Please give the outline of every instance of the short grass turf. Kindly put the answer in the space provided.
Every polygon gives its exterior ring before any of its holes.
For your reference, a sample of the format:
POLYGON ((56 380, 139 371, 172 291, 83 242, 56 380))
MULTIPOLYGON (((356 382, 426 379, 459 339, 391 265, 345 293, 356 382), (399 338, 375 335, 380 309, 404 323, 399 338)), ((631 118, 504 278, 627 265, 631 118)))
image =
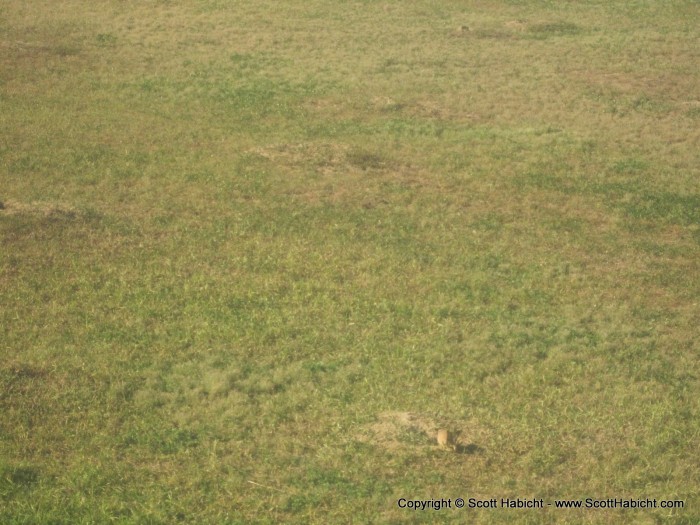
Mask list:
POLYGON ((700 522, 700 346, 700 4, 691 0, 604 2, 429 1, 59 0, 0 0, 0 521, 4 524, 338 523, 695 524, 700 522), (683 501, 683 509, 481 509, 414 511, 399 508, 398 499, 461 498, 623 498, 683 501), (457 436, 455 449, 438 448, 434 433, 442 426, 457 436))

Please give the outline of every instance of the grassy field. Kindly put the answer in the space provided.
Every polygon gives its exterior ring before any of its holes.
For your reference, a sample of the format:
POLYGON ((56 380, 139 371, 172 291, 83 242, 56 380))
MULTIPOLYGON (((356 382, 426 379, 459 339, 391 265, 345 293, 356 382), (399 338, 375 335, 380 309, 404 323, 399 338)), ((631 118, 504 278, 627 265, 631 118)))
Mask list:
POLYGON ((253 523, 698 524, 700 518, 700 3, 690 0, 603 2, 396 0, 374 1, 110 0, 0 0, 0 524, 234 524, 253 523), (459 498, 650 498, 685 501, 683 509, 448 509, 421 512, 398 508, 398 499, 459 498), (441 426, 456 434, 456 450, 438 448, 434 435, 441 426))

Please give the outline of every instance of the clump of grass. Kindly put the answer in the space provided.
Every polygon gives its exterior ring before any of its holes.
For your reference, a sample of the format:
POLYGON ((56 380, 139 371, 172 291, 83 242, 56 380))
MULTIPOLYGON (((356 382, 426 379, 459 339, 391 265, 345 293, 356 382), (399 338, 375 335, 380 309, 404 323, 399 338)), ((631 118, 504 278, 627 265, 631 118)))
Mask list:
POLYGON ((104 46, 106 47, 115 45, 117 41, 116 35, 109 33, 100 33, 95 36, 97 42, 100 46, 104 46))

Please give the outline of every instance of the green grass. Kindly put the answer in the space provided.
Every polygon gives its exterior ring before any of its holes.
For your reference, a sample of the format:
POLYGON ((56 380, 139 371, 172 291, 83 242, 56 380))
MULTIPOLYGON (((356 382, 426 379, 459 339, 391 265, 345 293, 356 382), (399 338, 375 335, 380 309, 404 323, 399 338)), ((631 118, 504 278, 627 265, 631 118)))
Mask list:
POLYGON ((0 522, 9 524, 152 523, 696 523, 700 521, 699 424, 700 174, 697 47, 700 8, 696 2, 392 2, 105 1, 3 1, 0 10, 0 522), (449 510, 418 512, 397 508, 398 498, 648 498, 685 500, 683 510, 449 510), (439 449, 434 435, 441 426, 459 435, 456 451, 439 449))

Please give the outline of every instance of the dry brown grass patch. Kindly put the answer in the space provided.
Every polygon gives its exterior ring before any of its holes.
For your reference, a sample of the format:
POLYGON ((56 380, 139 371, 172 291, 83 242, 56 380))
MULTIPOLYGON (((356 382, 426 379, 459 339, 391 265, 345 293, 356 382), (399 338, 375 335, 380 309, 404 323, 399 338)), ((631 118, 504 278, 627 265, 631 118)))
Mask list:
POLYGON ((359 441, 377 446, 384 449, 395 451, 399 450, 416 452, 420 451, 440 448, 437 439, 438 430, 446 428, 452 437, 455 452, 463 453, 478 453, 482 448, 480 444, 484 442, 485 432, 476 422, 469 420, 451 420, 439 417, 434 417, 424 414, 402 411, 389 411, 379 414, 375 422, 361 429, 357 437, 359 441))
POLYGON ((28 215, 48 217, 75 217, 79 212, 72 206, 60 203, 52 202, 34 201, 25 203, 13 200, 3 201, 3 204, 0 208, 0 215, 4 214, 8 216, 19 215, 28 215))

